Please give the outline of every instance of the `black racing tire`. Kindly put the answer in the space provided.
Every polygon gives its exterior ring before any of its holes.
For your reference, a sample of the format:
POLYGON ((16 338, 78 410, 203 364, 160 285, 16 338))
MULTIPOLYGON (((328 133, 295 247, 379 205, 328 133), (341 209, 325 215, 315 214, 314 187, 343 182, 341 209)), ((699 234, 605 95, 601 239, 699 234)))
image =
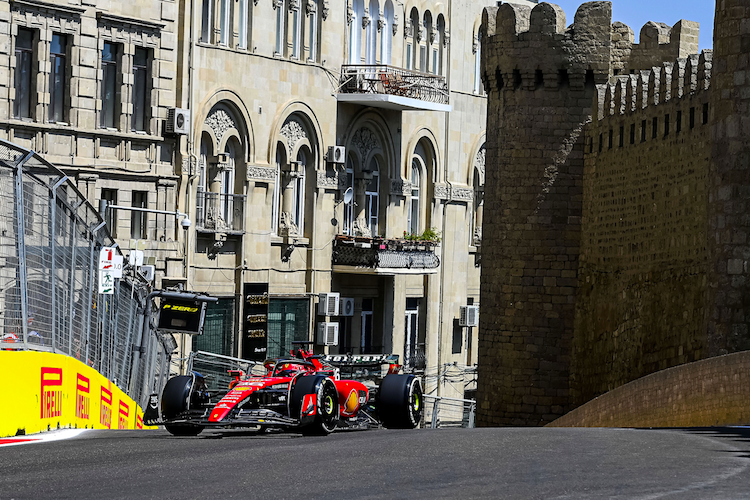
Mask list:
POLYGON ((339 407, 338 394, 335 384, 330 378, 320 375, 311 375, 307 376, 300 376, 295 380, 290 400, 290 416, 300 419, 303 400, 307 394, 317 394, 317 409, 316 414, 312 422, 301 425, 299 429, 303 435, 328 435, 336 429, 339 416, 339 407))
POLYGON ((417 427, 421 421, 424 411, 423 404, 423 393, 419 379, 414 374, 389 374, 382 381, 378 392, 377 401, 378 414, 384 427, 391 429, 412 429, 417 427))
MULTIPOLYGON (((162 418, 166 420, 177 418, 181 414, 190 409, 190 403, 191 391, 195 378, 191 375, 180 375, 172 378, 168 381, 162 393, 161 405, 162 411, 162 418)), ((165 424, 166 430, 176 436, 196 436, 203 430, 203 426, 191 424, 181 424, 165 424)))
POLYGON ((165 424, 165 428, 171 435, 183 437, 186 436, 196 436, 203 431, 203 426, 191 424, 165 424))

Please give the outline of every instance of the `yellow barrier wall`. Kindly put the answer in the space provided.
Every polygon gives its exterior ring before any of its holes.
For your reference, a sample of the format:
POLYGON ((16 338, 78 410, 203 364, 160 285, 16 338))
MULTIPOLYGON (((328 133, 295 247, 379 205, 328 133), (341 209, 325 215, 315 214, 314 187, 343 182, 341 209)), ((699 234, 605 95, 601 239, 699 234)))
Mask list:
POLYGON ((95 370, 81 362, 65 355, 30 351, 0 351, 0 437, 13 436, 21 430, 28 434, 59 428, 130 429, 143 429, 143 411, 130 397, 95 370))

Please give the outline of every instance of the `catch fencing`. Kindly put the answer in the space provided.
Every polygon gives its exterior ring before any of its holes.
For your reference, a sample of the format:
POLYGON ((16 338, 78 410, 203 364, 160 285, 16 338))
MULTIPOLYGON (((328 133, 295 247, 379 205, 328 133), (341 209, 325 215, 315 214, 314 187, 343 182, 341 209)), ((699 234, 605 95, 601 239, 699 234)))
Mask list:
POLYGON ((59 353, 73 357, 95 369, 141 405, 168 367, 170 338, 149 334, 147 317, 152 313, 148 303, 149 284, 140 274, 127 268, 122 279, 116 280, 113 295, 99 295, 98 266, 100 249, 116 245, 100 215, 65 174, 36 153, 0 139, 0 348, 7 350, 32 350, 59 353))

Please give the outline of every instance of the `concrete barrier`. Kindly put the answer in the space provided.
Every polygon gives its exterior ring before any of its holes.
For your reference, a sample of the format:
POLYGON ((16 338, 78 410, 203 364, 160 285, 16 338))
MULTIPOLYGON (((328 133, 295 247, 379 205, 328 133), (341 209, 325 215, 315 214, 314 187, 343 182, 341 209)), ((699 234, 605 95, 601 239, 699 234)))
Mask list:
POLYGON ((143 413, 141 408, 119 388, 92 368, 77 360, 66 355, 31 351, 0 351, 0 437, 28 434, 59 428, 128 429, 143 429, 143 413))
POLYGON ((602 395, 548 424, 552 427, 698 427, 746 424, 750 423, 750 350, 689 363, 654 373, 631 382, 602 395))

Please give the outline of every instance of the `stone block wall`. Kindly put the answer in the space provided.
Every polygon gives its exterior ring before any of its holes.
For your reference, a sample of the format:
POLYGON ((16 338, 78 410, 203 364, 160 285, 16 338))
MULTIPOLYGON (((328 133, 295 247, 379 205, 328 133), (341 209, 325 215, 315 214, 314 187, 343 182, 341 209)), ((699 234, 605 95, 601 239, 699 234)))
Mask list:
POLYGON ((618 77, 610 84, 599 86, 596 118, 586 130, 587 150, 584 173, 584 201, 579 279, 571 373, 571 402, 574 407, 632 380, 661 369, 704 358, 708 352, 702 318, 706 296, 706 184, 711 146, 708 119, 712 55, 710 51, 632 75, 618 77))

